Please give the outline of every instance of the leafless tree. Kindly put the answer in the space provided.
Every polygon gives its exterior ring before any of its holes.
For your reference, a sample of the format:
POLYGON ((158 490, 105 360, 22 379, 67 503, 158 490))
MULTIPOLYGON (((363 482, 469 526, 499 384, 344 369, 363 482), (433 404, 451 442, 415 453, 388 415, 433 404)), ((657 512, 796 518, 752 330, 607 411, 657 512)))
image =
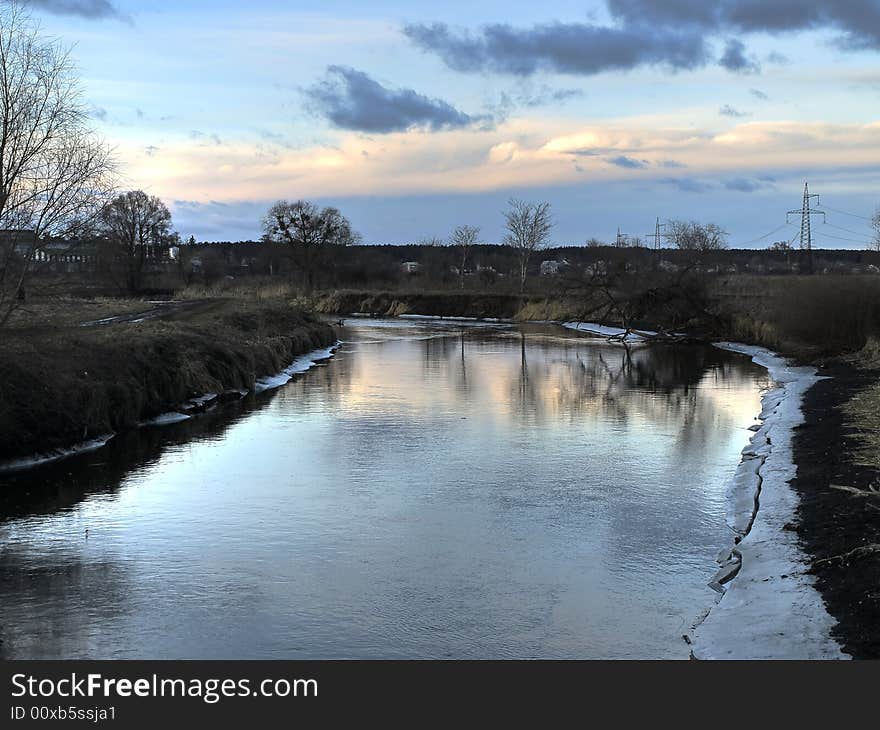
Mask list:
POLYGON ((508 232, 504 239, 505 243, 515 249, 518 259, 520 271, 520 292, 524 290, 529 263, 532 253, 545 245, 554 224, 551 217, 550 204, 546 202, 536 203, 512 198, 508 201, 509 209, 504 213, 506 227, 508 232))
POLYGON ((68 51, 56 41, 46 38, 20 3, 13 0, 0 3, 0 230, 0 326, 5 324, 22 299, 25 281, 33 269, 40 250, 50 238, 73 239, 90 230, 113 183, 114 164, 111 152, 90 127, 87 109, 81 97, 76 71, 68 51))
POLYGON ((873 231, 873 236, 868 248, 871 250, 880 251, 880 209, 879 207, 872 217, 871 224, 873 231))
POLYGON ((693 221, 671 220, 668 225, 668 235, 676 247, 683 250, 700 251, 708 251, 721 250, 727 248, 726 238, 727 234, 717 225, 713 223, 703 224, 693 221))
POLYGON ((456 248, 459 255, 459 282, 460 288, 464 288, 464 276, 468 258, 470 254, 470 250, 478 241, 480 228, 467 225, 462 225, 455 228, 450 239, 450 245, 456 248))
POLYGON ((142 286, 145 269, 149 260, 163 258, 169 246, 177 242, 177 236, 172 229, 170 212, 161 200, 140 190, 120 194, 103 207, 100 217, 100 230, 110 247, 111 269, 117 276, 117 280, 131 294, 137 293, 142 286))
POLYGON ((309 201, 300 200, 293 202, 280 200, 270 208, 263 220, 264 240, 288 244, 295 264, 303 273, 308 292, 313 289, 320 264, 325 261, 329 247, 353 245, 360 242, 361 236, 353 230, 349 221, 334 207, 319 208, 309 201))
POLYGON ((786 241, 777 241, 770 245, 768 248, 769 251, 780 252, 790 252, 794 249, 790 242, 786 241))

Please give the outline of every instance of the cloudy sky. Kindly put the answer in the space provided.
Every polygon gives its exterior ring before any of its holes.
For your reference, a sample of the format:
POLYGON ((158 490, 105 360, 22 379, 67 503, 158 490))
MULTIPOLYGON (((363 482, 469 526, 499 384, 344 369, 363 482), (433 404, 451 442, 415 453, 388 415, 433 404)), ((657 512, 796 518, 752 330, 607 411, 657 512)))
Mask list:
POLYGON ((30 0, 45 32, 72 46, 97 129, 117 148, 127 185, 160 196, 170 205, 179 231, 205 241, 257 238, 261 216, 272 200, 304 198, 338 205, 368 242, 399 243, 447 233, 459 222, 481 226, 487 242, 501 239, 502 211, 509 196, 551 201, 555 217, 554 242, 578 244, 591 237, 612 241, 617 229, 636 235, 653 232, 655 218, 685 217, 722 224, 734 246, 760 247, 796 236, 796 225, 786 225, 786 211, 799 208, 805 179, 828 211, 828 225, 816 220, 816 246, 863 248, 871 230, 867 221, 880 199, 880 0, 718 0, 546 0, 540 3, 460 0, 426 3, 398 0, 254 0, 246 3, 227 0, 30 0))

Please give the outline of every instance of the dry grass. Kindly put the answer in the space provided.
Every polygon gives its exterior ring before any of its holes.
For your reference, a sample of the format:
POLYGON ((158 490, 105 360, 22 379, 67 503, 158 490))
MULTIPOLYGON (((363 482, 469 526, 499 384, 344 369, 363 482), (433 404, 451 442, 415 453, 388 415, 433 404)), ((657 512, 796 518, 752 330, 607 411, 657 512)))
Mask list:
MULTIPOLYGON (((880 469, 880 382, 860 391, 841 407, 845 425, 851 429, 858 445, 855 455, 858 464, 880 469)), ((871 336, 863 349, 845 359, 860 369, 871 371, 880 371, 880 339, 871 336)))
POLYGON ((240 299, 258 301, 270 301, 282 299, 292 300, 298 297, 298 289, 292 282, 276 277, 249 277, 247 278, 223 279, 211 284, 191 284, 178 291, 176 296, 182 299, 196 299, 220 297, 229 297, 240 299))
POLYGON ((712 293, 720 314, 729 320, 729 338, 762 345, 806 359, 814 357, 851 353, 861 350, 872 336, 880 336, 880 276, 860 276, 827 275, 821 276, 752 277, 736 276, 718 280, 712 293))
POLYGON ((99 297, 86 299, 67 296, 41 298, 26 302, 14 312, 4 328, 4 332, 35 328, 60 328, 69 327, 118 315, 129 314, 149 309, 151 305, 146 300, 99 297))
POLYGON ((108 432, 120 430, 171 409, 196 394, 252 387, 256 377, 278 372, 297 355, 331 343, 335 338, 332 328, 282 300, 254 302, 228 300, 172 319, 84 328, 78 326, 11 330, 0 339, 0 459, 29 454, 35 451, 67 445, 108 432))
POLYGON ((880 385, 874 385, 860 392, 856 395, 842 407, 844 422, 854 433, 855 440, 859 445, 855 453, 858 464, 880 468, 880 385))

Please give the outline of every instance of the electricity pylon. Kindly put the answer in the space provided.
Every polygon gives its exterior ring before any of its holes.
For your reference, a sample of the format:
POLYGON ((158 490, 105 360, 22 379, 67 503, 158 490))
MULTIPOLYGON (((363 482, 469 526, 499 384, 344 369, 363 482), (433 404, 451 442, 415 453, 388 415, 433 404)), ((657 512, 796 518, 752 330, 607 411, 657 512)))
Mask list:
POLYGON ((808 187, 808 183, 805 181, 802 209, 787 212, 786 217, 786 223, 790 222, 790 216, 799 214, 801 217, 800 240, 800 249, 806 253, 808 273, 812 273, 812 249, 811 216, 815 214, 823 216, 823 223, 828 219, 824 211, 813 210, 811 207, 811 199, 815 198, 818 203, 819 195, 817 194, 810 195, 808 187))
POLYGON ((668 223, 660 223, 659 216, 656 220, 655 231, 649 234, 645 234, 645 238, 654 238, 654 250, 659 250, 662 246, 662 239, 667 236, 665 229, 668 225, 668 223))

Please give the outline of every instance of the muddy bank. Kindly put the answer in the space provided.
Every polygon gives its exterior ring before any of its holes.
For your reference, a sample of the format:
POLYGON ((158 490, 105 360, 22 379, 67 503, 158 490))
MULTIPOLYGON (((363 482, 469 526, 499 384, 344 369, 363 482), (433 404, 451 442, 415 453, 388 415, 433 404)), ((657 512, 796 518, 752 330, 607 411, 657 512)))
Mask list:
POLYGON ((811 572, 830 613, 838 622, 834 634, 846 652, 855 658, 880 659, 880 552, 875 551, 880 541, 880 498, 863 496, 877 486, 880 475, 875 467, 860 462, 857 427, 847 425, 841 408, 855 395, 877 382, 880 375, 876 370, 860 369, 846 362, 836 362, 820 369, 820 375, 831 377, 815 384, 804 396, 804 423, 795 431, 793 449, 798 472, 791 485, 799 497, 796 530, 801 543, 811 557, 811 572), (860 490, 863 494, 840 488, 860 490))
POLYGON ((248 302, 224 301, 209 309, 175 320, 124 321, 104 327, 66 326, 37 332, 8 330, 0 342, 0 462, 98 439, 150 420, 204 395, 255 389, 259 379, 279 373, 299 356, 337 341, 333 329, 309 313, 289 306, 286 302, 248 302))

